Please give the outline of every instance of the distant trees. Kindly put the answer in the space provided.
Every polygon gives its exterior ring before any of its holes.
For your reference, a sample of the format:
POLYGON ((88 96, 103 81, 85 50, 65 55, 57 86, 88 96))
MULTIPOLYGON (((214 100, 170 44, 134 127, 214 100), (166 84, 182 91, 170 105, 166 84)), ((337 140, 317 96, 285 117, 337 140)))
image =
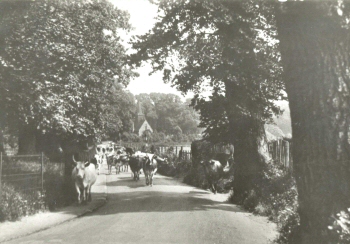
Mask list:
POLYGON ((198 114, 189 106, 188 102, 182 102, 179 96, 174 94, 152 93, 149 94, 140 94, 135 96, 137 101, 141 102, 143 111, 148 122, 149 122, 153 129, 159 132, 163 132, 168 135, 174 135, 178 133, 179 128, 183 134, 198 134, 198 125, 199 121, 198 114))
POLYGON ((0 4, 4 13, 1 17, 1 26, 12 26, 1 39, 0 62, 1 76, 0 86, 1 114, 5 116, 2 122, 2 126, 7 126, 19 131, 19 153, 30 153, 36 151, 36 140, 44 134, 60 137, 61 139, 74 138, 80 140, 90 137, 101 137, 105 128, 111 131, 107 133, 116 133, 109 125, 112 121, 120 127, 126 126, 120 120, 128 120, 130 116, 126 114, 120 108, 125 103, 130 103, 128 96, 118 84, 127 85, 129 80, 134 74, 126 63, 126 51, 120 41, 118 29, 130 30, 127 13, 117 9, 110 3, 104 0, 87 2, 79 0, 70 1, 56 0, 45 0, 29 3, 24 10, 9 6, 7 1, 0 4), (118 104, 119 109, 110 107, 118 104))

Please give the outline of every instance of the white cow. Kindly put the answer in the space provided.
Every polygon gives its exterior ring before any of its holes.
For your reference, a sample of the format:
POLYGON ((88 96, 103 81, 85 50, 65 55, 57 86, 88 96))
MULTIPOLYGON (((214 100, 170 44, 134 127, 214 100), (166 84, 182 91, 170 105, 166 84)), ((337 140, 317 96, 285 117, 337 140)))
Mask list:
POLYGON ((90 162, 75 161, 74 156, 73 157, 73 161, 75 166, 72 171, 72 179, 74 182, 76 190, 78 194, 78 203, 84 202, 92 200, 91 195, 91 189, 92 185, 96 182, 97 178, 95 167, 94 165, 89 163, 90 162))

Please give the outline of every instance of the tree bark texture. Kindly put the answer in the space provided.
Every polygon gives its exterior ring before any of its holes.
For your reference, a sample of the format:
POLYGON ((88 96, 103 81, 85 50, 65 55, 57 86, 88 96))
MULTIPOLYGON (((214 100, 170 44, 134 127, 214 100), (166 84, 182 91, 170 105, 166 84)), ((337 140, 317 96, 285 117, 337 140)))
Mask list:
POLYGON ((330 236, 327 230, 331 215, 350 207, 350 177, 349 144, 350 99, 349 88, 350 84, 349 57, 349 31, 341 28, 340 17, 330 12, 330 7, 328 3, 312 2, 288 2, 276 7, 276 16, 284 74, 290 106, 293 136, 293 162, 299 197, 300 231, 301 243, 330 243, 330 236))

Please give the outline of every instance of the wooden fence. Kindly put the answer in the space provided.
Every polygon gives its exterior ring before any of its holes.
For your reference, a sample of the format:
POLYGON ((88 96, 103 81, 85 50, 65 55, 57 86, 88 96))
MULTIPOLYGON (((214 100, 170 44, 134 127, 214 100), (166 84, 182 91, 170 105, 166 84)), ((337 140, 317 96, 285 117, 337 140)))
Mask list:
POLYGON ((286 169, 292 171, 293 166, 292 151, 292 142, 282 139, 281 139, 268 143, 269 152, 271 157, 275 162, 275 163, 282 164, 285 168, 286 169))
MULTIPOLYGON (((274 161, 276 163, 282 164, 287 170, 292 170, 293 166, 292 151, 292 142, 282 139, 277 140, 268 143, 269 152, 271 157, 274 161)), ((168 153, 171 151, 179 158, 186 160, 192 160, 192 155, 190 145, 176 146, 160 145, 153 146, 159 154, 163 154, 168 153)), ((142 150, 142 146, 146 144, 142 143, 122 143, 123 146, 132 148, 135 150, 142 150)), ((227 153, 227 151, 232 150, 228 145, 224 146, 220 145, 211 149, 217 152, 223 152, 227 153)))

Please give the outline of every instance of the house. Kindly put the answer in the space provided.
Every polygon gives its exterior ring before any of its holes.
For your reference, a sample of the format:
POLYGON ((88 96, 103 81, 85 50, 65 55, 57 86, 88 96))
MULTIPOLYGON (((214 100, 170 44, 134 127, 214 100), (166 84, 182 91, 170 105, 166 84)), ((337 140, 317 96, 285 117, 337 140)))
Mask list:
POLYGON ((144 114, 142 110, 142 107, 140 102, 138 102, 137 107, 137 112, 133 128, 133 132, 141 136, 143 135, 145 131, 148 131, 149 133, 153 133, 153 130, 150 125, 147 121, 144 114))

